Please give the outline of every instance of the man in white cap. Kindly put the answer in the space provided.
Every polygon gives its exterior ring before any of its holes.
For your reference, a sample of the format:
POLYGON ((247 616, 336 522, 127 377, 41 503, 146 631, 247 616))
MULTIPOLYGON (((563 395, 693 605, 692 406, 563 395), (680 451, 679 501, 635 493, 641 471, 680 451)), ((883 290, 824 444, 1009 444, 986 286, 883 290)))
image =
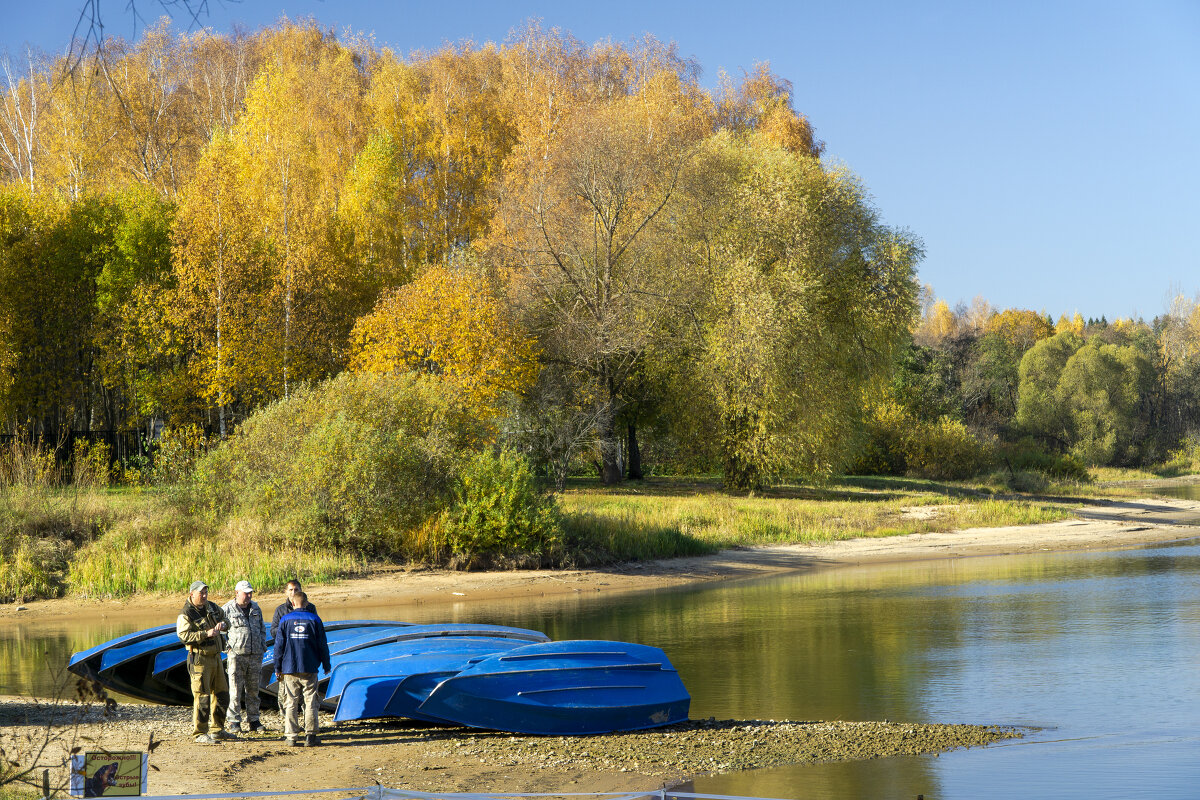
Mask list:
POLYGON ((177 619, 176 631, 178 637, 187 647, 187 665, 194 699, 193 716, 193 736, 196 743, 210 744, 232 737, 223 730, 229 701, 228 685, 220 656, 223 649, 223 633, 229 626, 222 608, 208 600, 208 586, 203 580, 197 580, 190 585, 188 597, 177 619))
POLYGON ((259 688, 266 637, 266 626, 259 606, 253 599, 254 588, 247 580, 240 580, 235 587, 235 596, 222 607, 230 625, 226 648, 226 666, 231 697, 227 721, 229 732, 236 734, 240 729, 242 707, 244 703, 248 729, 251 733, 265 730, 260 723, 260 707, 259 688))

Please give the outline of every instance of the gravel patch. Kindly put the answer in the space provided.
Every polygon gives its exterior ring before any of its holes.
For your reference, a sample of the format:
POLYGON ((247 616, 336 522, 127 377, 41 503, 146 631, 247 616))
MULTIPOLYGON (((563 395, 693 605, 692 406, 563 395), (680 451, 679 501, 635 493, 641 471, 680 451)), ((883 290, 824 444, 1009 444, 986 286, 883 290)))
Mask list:
MULTIPOLYGON (((404 720, 333 724, 331 715, 322 714, 322 756, 353 752, 363 776, 388 782, 390 778, 457 771, 568 774, 631 773, 671 783, 697 776, 784 765, 924 754, 985 745, 1022 736, 1024 731, 1011 727, 890 722, 735 720, 696 720, 646 731, 584 736, 529 736, 456 727, 427 726, 404 720)), ((169 761, 197 750, 190 744, 191 708, 125 704, 109 707, 0 697, 0 738, 27 735, 47 726, 70 727, 80 740, 128 747, 137 742, 164 741, 173 744, 154 754, 165 770, 170 770, 169 761)), ((243 759, 225 764, 225 779, 239 784, 244 767, 259 764, 278 750, 281 722, 277 713, 264 711, 261 721, 274 732, 265 736, 243 735, 241 741, 221 746, 227 759, 237 747, 243 759)), ((443 785, 436 778, 427 785, 443 785)))

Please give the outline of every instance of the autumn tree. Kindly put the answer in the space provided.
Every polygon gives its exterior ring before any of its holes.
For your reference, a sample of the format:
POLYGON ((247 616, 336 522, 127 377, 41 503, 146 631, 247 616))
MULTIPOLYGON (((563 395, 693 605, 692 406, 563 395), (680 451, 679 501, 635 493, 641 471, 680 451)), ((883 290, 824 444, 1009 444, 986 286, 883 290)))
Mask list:
POLYGON ((108 85, 98 69, 88 67, 61 73, 61 60, 51 68, 50 82, 51 88, 41 114, 44 147, 38 181, 38 191, 55 190, 74 201, 88 194, 96 194, 112 188, 111 151, 109 144, 113 131, 108 85))
POLYGON ((484 234, 491 216, 490 194, 514 138, 500 103, 502 64, 495 46, 478 49, 466 44, 416 56, 408 63, 385 50, 373 66, 370 89, 365 100, 372 130, 365 146, 357 156, 344 192, 343 215, 356 236, 356 254, 365 262, 381 286, 398 286, 411 278, 423 263, 441 263, 454 248, 468 245, 484 234))
POLYGON ((276 313, 279 362, 274 366, 279 393, 285 397, 295 383, 333 374, 341 365, 342 346, 363 301, 353 296, 357 285, 352 274, 338 274, 349 265, 338 250, 332 230, 338 207, 339 193, 362 137, 361 108, 363 81, 353 53, 313 26, 285 26, 274 36, 264 69, 247 90, 245 113, 233 131, 230 158, 237 166, 241 194, 259 224, 276 277, 269 291, 276 313))
POLYGON ((722 75, 716 99, 718 126, 737 135, 755 131, 764 143, 799 154, 819 156, 823 150, 824 144, 816 139, 809 120, 794 109, 794 90, 791 82, 773 73, 768 63, 762 61, 744 76, 740 86, 735 88, 727 75, 722 75))
POLYGON ((684 312, 693 292, 686 283, 687 271, 678 261, 673 220, 682 173, 706 128, 702 96, 686 78, 686 64, 648 45, 635 53, 612 98, 566 109, 559 119, 528 117, 535 141, 522 141, 507 163, 491 250, 494 259, 513 272, 514 295, 531 330, 538 332, 547 360, 562 363, 586 389, 592 399, 602 479, 609 484, 622 480, 617 420, 628 399, 631 377, 647 350, 661 340, 667 319, 684 312))
POLYGON ((0 162, 9 181, 23 183, 31 193, 37 191, 38 164, 43 151, 41 117, 51 87, 31 51, 27 52, 24 71, 14 64, 9 56, 4 55, 0 61, 4 74, 6 91, 0 106, 0 162))
POLYGON ((530 336, 518 328, 498 294, 478 271, 463 264, 454 268, 432 267, 415 281, 385 296, 371 313, 358 320, 351 335, 349 369, 376 373, 415 372, 441 377, 458 389, 461 403, 481 420, 495 419, 501 412, 506 396, 519 396, 531 386, 538 373, 536 345, 530 336))
POLYGON ((1006 309, 988 318, 985 327, 986 333, 999 335, 1023 353, 1039 341, 1055 334, 1054 326, 1046 316, 1026 309, 1006 309))
POLYGON ((958 335, 963 322, 958 318, 944 299, 937 299, 924 313, 914 333, 914 340, 919 344, 927 346, 941 346, 950 339, 958 335))
POLYGON ((191 66, 186 40, 174 35, 165 16, 134 45, 117 38, 106 38, 94 56, 96 68, 107 81, 108 102, 112 115, 112 141, 106 145, 112 149, 116 184, 124 175, 131 182, 155 189, 164 195, 173 197, 191 173, 194 159, 199 156, 199 133, 193 127, 194 118, 187 110, 189 99, 183 75, 191 66))
POLYGON ((194 178, 182 196, 173 232, 175 290, 170 299, 170 317, 181 333, 187 352, 185 377, 196 395, 216 414, 219 434, 226 436, 231 406, 241 402, 247 409, 275 396, 275 368, 279 355, 273 329, 274 319, 267 306, 272 276, 265 261, 260 222, 251 213, 240 184, 232 156, 233 144, 226 137, 217 137, 202 158, 194 178))
POLYGON ((56 442, 73 429, 86 430, 105 425, 95 366, 94 327, 97 276, 110 255, 118 215, 110 202, 93 196, 69 204, 52 201, 10 188, 0 202, 0 299, 12 350, 12 379, 6 404, 9 417, 35 436, 56 442))
POLYGON ((94 335, 97 368, 105 412, 112 429, 128 430, 153 417, 163 415, 172 404, 171 375, 175 361, 171 327, 166 316, 166 297, 172 285, 171 232, 175 207, 148 187, 133 187, 110 197, 117 214, 112 246, 96 280, 96 313, 94 335))
POLYGON ((710 196, 701 198, 699 223, 706 229, 705 251, 712 282, 704 318, 704 337, 699 366, 707 377, 721 439, 722 462, 727 486, 752 489, 787 471, 826 473, 841 465, 866 388, 888 376, 895 353, 915 311, 916 286, 912 276, 921 248, 910 236, 882 227, 857 178, 841 170, 826 170, 817 159, 760 141, 741 142, 725 135, 714 140, 702 166, 705 173, 721 176, 710 196))

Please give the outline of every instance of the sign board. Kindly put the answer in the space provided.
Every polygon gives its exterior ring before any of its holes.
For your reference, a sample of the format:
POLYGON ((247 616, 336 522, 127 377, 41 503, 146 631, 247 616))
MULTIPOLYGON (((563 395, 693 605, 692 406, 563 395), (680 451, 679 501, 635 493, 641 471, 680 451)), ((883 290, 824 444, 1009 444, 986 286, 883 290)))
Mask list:
POLYGON ((138 796, 147 792, 148 754, 144 752, 88 752, 71 756, 70 795, 74 797, 102 797, 138 796))

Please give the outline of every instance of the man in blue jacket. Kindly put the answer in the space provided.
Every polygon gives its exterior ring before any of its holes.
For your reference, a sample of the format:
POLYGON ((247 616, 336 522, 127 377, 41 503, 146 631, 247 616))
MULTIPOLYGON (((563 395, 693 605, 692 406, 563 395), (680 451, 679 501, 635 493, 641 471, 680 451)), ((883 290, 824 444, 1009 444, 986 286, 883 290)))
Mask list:
POLYGON ((326 635, 322 621, 314 612, 307 610, 307 595, 297 590, 291 598, 292 610, 280 619, 274 646, 275 670, 281 686, 287 690, 284 712, 285 720, 285 739, 289 746, 298 746, 299 731, 298 707, 302 697, 305 706, 304 721, 305 744, 310 747, 318 746, 318 710, 319 702, 317 669, 322 666, 327 676, 331 671, 330 654, 326 635))

